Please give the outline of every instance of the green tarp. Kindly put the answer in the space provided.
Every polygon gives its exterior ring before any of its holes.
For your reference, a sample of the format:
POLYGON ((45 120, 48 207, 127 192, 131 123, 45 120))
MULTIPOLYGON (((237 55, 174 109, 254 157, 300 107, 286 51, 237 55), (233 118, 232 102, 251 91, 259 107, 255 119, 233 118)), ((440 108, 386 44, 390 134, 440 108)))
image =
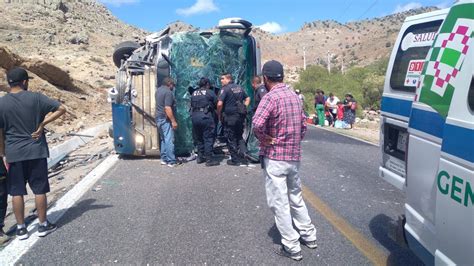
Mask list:
MULTIPOLYGON (((241 85, 246 91, 249 96, 253 98, 253 89, 251 86, 251 80, 253 76, 254 70, 251 47, 252 44, 250 39, 238 34, 234 34, 230 32, 222 32, 204 36, 197 32, 187 32, 185 33, 178 33, 171 35, 172 43, 169 56, 172 63, 171 70, 171 76, 175 79, 176 83, 175 93, 177 104, 177 118, 179 126, 175 136, 175 151, 177 155, 186 155, 191 153, 194 148, 190 115, 190 95, 188 91, 188 86, 196 87, 198 82, 201 77, 206 77, 210 79, 213 86, 221 88, 220 79, 221 74, 227 72, 232 74, 236 83, 241 85)), ((251 140, 248 146, 249 150, 255 154, 259 152, 255 141, 251 140)), ((251 118, 252 114, 250 113, 246 125, 250 125, 251 118)))

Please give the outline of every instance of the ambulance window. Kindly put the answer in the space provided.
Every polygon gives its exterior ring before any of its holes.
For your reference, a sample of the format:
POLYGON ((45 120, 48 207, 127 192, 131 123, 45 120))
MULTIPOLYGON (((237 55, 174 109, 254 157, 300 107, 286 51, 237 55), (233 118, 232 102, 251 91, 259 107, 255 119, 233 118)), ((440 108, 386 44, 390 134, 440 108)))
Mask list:
POLYGON ((423 67, 424 61, 430 49, 439 28, 443 21, 444 20, 438 20, 410 26, 404 34, 396 55, 393 66, 390 81, 391 89, 409 92, 415 92, 417 83, 423 67))
POLYGON ((474 111, 474 75, 473 75, 470 86, 468 97, 468 102, 471 110, 474 111))

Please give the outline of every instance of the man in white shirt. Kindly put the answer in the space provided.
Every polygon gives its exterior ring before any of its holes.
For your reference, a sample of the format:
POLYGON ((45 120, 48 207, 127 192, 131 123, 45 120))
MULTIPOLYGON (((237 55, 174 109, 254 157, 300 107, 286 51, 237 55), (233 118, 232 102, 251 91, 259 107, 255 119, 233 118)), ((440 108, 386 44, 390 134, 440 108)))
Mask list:
POLYGON ((330 93, 328 98, 326 101, 326 106, 328 109, 333 119, 331 125, 334 126, 334 122, 336 121, 337 117, 337 103, 340 101, 338 97, 334 96, 334 94, 332 93, 330 93))

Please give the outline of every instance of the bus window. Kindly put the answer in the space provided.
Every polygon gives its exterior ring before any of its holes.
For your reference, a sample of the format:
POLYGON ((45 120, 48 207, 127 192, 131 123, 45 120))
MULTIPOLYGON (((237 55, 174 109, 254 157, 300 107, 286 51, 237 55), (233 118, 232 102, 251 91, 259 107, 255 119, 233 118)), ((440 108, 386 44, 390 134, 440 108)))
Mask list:
POLYGON ((443 20, 436 20, 411 26, 406 30, 404 34, 396 55, 393 66, 390 79, 390 85, 393 90, 396 90, 410 92, 415 92, 419 77, 422 71, 425 59, 431 47, 443 20))
POLYGON ((472 76, 469 92, 468 97, 468 101, 471 111, 474 111, 474 74, 473 77, 472 76))

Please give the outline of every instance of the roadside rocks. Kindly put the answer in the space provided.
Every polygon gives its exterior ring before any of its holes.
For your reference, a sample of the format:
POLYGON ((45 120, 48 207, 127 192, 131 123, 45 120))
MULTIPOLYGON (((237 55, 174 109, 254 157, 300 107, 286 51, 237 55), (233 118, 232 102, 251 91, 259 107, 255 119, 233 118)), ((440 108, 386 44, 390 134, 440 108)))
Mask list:
POLYGON ((379 123, 380 121, 380 110, 364 110, 362 114, 362 118, 358 118, 356 119, 356 123, 379 123))

